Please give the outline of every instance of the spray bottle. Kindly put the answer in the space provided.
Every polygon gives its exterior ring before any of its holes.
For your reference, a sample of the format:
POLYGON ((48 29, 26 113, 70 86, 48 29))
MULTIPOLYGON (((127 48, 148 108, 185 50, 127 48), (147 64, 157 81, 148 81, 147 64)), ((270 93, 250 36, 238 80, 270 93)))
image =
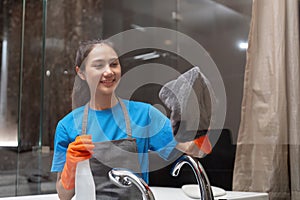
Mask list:
POLYGON ((96 200, 95 184, 94 181, 93 176, 91 172, 89 160, 85 160, 78 163, 77 164, 75 182, 75 199, 78 200, 96 200))

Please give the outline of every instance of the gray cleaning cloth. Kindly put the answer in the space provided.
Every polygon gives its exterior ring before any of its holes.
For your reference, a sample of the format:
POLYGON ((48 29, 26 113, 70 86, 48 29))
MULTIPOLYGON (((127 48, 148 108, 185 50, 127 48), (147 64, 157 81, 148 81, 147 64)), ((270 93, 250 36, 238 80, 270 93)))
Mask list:
POLYGON ((159 97, 166 107, 171 111, 170 118, 174 134, 177 140, 182 140, 188 141, 193 140, 198 133, 202 134, 206 133, 211 121, 212 111, 213 106, 212 106, 215 101, 215 97, 213 93, 212 88, 208 80, 201 72, 199 67, 194 67, 179 76, 178 78, 167 83, 162 87, 159 93, 159 97))

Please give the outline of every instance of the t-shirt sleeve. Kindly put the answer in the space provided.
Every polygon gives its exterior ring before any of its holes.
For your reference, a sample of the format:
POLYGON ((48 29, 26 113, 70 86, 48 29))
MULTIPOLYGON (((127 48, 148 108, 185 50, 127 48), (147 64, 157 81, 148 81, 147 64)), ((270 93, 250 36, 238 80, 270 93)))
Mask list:
POLYGON ((54 143, 54 150, 53 159, 52 163, 51 172, 61 172, 63 169, 66 159, 66 153, 69 143, 70 143, 67 132, 61 121, 57 124, 55 136, 54 143))
POLYGON ((177 144, 177 142, 174 138, 170 121, 167 117, 154 107, 150 105, 149 110, 149 116, 150 120, 149 129, 149 133, 150 137, 149 138, 150 150, 157 152, 159 156, 166 160, 168 160, 170 155, 175 148, 177 144))

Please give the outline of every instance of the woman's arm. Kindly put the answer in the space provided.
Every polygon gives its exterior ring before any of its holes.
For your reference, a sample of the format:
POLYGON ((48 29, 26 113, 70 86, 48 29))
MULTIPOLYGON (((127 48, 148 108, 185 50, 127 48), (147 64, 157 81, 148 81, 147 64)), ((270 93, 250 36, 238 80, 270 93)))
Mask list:
POLYGON ((61 182, 61 172, 58 172, 57 175, 56 189, 58 194, 59 199, 62 200, 71 200, 75 193, 75 189, 67 190, 64 188, 61 182))

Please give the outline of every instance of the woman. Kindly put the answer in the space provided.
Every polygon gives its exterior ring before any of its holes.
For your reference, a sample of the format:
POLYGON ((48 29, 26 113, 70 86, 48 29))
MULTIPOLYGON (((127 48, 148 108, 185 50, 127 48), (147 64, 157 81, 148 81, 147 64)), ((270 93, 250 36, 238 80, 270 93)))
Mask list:
POLYGON ((77 108, 63 118, 57 125, 54 146, 54 154, 51 172, 58 172, 57 187, 57 191, 60 199, 70 199, 74 196, 76 165, 79 161, 90 159, 91 169, 95 180, 97 199, 132 199, 138 196, 137 191, 128 191, 112 185, 107 178, 107 172, 112 168, 117 166, 130 169, 140 174, 143 179, 148 183, 148 150, 157 152, 162 158, 167 159, 175 148, 187 153, 200 155, 198 146, 200 142, 177 143, 173 136, 170 121, 161 113, 149 104, 121 99, 116 96, 115 91, 121 77, 121 66, 116 52, 112 46, 108 41, 103 40, 99 41, 92 41, 82 44, 77 51, 76 60, 76 71, 79 78, 75 83, 72 97, 73 101, 73 105, 77 108))

